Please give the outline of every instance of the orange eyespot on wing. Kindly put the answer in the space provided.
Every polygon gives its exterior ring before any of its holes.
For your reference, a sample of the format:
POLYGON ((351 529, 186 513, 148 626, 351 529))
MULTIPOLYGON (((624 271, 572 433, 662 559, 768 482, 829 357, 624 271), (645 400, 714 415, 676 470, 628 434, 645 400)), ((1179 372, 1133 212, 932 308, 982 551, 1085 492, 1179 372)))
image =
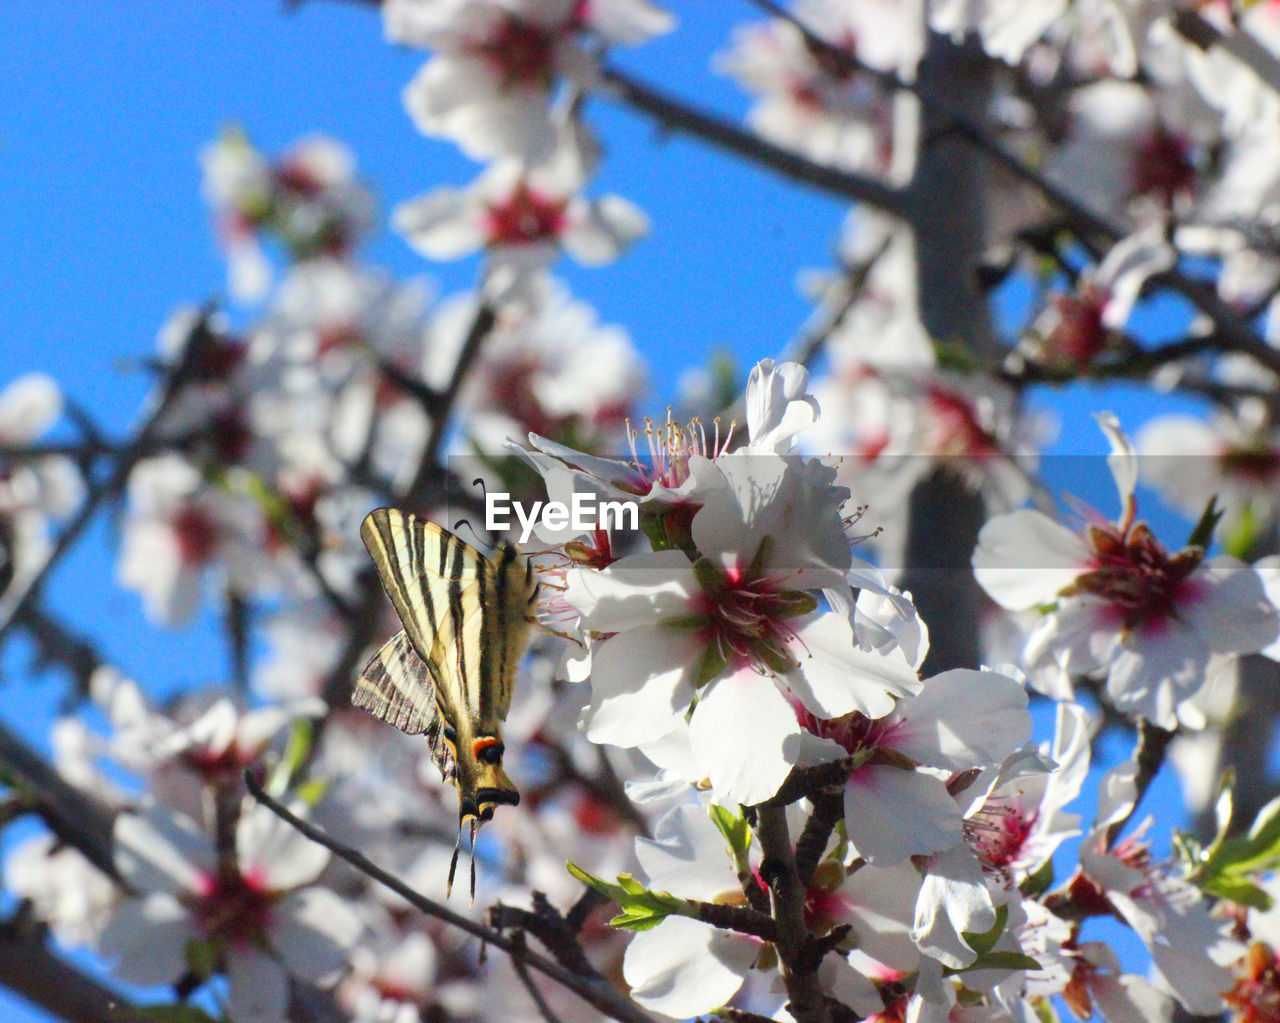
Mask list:
POLYGON ((474 741, 472 745, 472 753, 478 763, 500 764, 505 747, 499 739, 491 737, 482 737, 474 741))

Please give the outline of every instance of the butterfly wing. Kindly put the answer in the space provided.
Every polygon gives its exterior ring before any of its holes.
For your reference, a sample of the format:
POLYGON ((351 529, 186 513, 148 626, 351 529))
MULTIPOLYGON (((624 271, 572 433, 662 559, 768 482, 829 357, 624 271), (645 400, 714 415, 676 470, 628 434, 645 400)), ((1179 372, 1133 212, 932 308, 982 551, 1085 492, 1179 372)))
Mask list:
MULTIPOLYGON (((377 509, 367 517, 360 531, 384 586, 403 623, 408 642, 429 673, 441 724, 441 733, 455 763, 462 818, 488 819, 497 804, 518 802, 518 791, 502 769, 501 724, 509 707, 516 668, 527 634, 528 606, 536 593, 529 564, 508 544, 495 560, 487 557, 438 525, 392 509, 377 509)), ((416 698, 386 695, 387 707, 415 704, 416 698)))

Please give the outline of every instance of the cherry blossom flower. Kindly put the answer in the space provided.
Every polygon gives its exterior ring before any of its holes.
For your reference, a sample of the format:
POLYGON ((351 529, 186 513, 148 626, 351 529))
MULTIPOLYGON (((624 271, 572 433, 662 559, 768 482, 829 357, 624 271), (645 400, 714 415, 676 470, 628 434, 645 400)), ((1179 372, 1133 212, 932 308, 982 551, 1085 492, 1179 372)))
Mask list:
POLYGON ((320 135, 302 139, 273 166, 240 131, 233 130, 225 132, 201 154, 206 199, 214 209, 229 259, 230 292, 235 299, 253 304, 265 297, 273 274, 258 239, 263 230, 278 235, 295 259, 346 254, 372 226, 373 206, 371 195, 356 179, 354 159, 342 144, 320 135))
POLYGON ((893 696, 916 690, 915 672, 900 651, 869 653, 857 646, 849 619, 837 613, 815 613, 816 602, 805 590, 841 586, 850 557, 829 470, 814 462, 802 468, 778 456, 725 457, 714 463, 724 480, 693 516, 689 536, 700 556, 696 564, 680 549, 632 555, 601 571, 577 570, 569 576, 566 598, 580 613, 582 628, 606 636, 592 646, 592 700, 583 717, 589 739, 629 747, 659 739, 671 730, 673 719, 692 709, 689 728, 697 770, 710 777, 718 799, 755 803, 774 793, 796 760, 801 729, 790 709, 789 694, 825 718, 861 709, 877 717, 891 709, 893 696), (804 535, 783 526, 798 517, 810 524, 804 535), (738 737, 753 735, 749 749, 738 737))
POLYGON ((191 618, 199 604, 205 571, 217 567, 225 572, 228 586, 241 593, 252 593, 265 581, 262 562, 263 522, 257 509, 221 491, 204 486, 199 470, 177 454, 168 454, 140 461, 131 471, 129 485, 130 515, 126 523, 119 569, 121 584, 142 594, 147 617, 159 622, 179 622, 191 618))
POLYGON ((993 672, 954 669, 924 680, 879 713, 856 711, 837 716, 818 716, 800 706, 796 712, 805 731, 800 762, 811 764, 852 757, 856 760, 844 790, 845 820, 850 842, 860 856, 876 866, 891 866, 911 856, 925 856, 963 844, 962 812, 947 787, 945 776, 999 764, 1025 741, 1031 730, 1024 689, 1013 680, 993 672))
POLYGON ((6 889, 19 898, 29 902, 36 917, 49 926, 60 943, 68 947, 95 945, 111 915, 119 896, 116 884, 74 848, 62 844, 51 834, 38 834, 16 844, 7 855, 4 866, 6 889))
POLYGON ((580 87, 595 84, 597 62, 591 43, 634 45, 672 29, 672 17, 646 0, 595 0, 588 4, 560 0, 393 0, 383 5, 384 25, 391 41, 435 50, 435 54, 404 91, 404 103, 419 130, 427 135, 450 138, 475 160, 514 155, 521 158, 545 156, 548 141, 554 137, 550 104, 561 79, 580 87))
POLYGON ((888 0, 869 0, 857 3, 831 3, 824 0, 802 0, 794 6, 794 16, 817 38, 847 56, 847 62, 810 41, 791 20, 777 19, 736 30, 732 49, 720 55, 718 69, 738 80, 743 87, 759 97, 748 117, 751 127, 769 140, 796 150, 817 161, 850 170, 886 169, 891 109, 883 90, 870 75, 859 72, 858 64, 878 70, 896 70, 918 57, 919 36, 903 6, 888 0))
POLYGON ((1148 421, 1135 437, 1145 481, 1157 488, 1168 503, 1193 519, 1203 511, 1205 495, 1214 493, 1232 521, 1247 514, 1264 523, 1275 516, 1275 486, 1280 474, 1280 443, 1261 415, 1245 403, 1238 415, 1220 414, 1207 421, 1188 416, 1164 416, 1148 421))
MULTIPOLYGON (((42 568, 50 550, 49 533, 50 519, 68 516, 79 501, 83 489, 80 477, 70 459, 55 454, 26 458, 0 457, 0 621, 7 617, 10 608, 42 568)), ((42 374, 28 374, 8 384, 0 394, 0 445, 19 448, 37 441, 61 417, 63 406, 62 394, 53 379, 42 374)))
POLYGON ((1199 890, 1173 872, 1170 866, 1155 861, 1143 836, 1150 819, 1133 833, 1107 847, 1107 833, 1111 825, 1127 819, 1136 801, 1136 765, 1130 761, 1109 770, 1101 785, 1096 826, 1080 848, 1080 870, 1070 883, 1070 897, 1086 905, 1106 904, 1137 933, 1149 950, 1156 968, 1182 1005, 1192 1014, 1211 1015, 1223 1010, 1222 994, 1232 986, 1227 966, 1240 958, 1241 945, 1227 935, 1225 923, 1214 918, 1199 890))
MULTIPOLYGON (((573 442, 599 450, 616 440, 645 382, 644 366, 625 329, 599 323, 595 309, 573 298, 564 286, 554 282, 542 300, 531 305, 507 304, 498 311, 497 322, 458 395, 457 407, 467 413, 467 442, 482 451, 504 454, 508 439, 533 434, 573 442)), ((461 296, 441 306, 433 321, 430 341, 424 348, 423 378, 436 386, 445 387, 477 311, 473 296, 461 296)))
POLYGON ((1052 607, 1029 638, 1026 657, 1033 684, 1053 689, 1053 676, 1106 672, 1108 695, 1119 707, 1172 729, 1178 706, 1201 690, 1210 656, 1254 652, 1275 639, 1278 613, 1264 595, 1258 574, 1230 558, 1205 559, 1204 550, 1194 547, 1171 554, 1136 517, 1137 454, 1112 415, 1098 417, 1113 449, 1107 460, 1119 489, 1123 511, 1114 525, 1094 516, 1080 534, 1072 532, 1038 511, 1020 510, 993 519, 982 529, 973 562, 979 582, 994 599, 1010 610, 1052 607))
POLYGON ((226 997, 229 1014, 240 1023, 274 1023, 286 1017, 289 976, 318 983, 334 979, 362 929, 353 909, 333 891, 313 884, 329 860, 329 852, 304 837, 263 806, 254 803, 240 814, 230 859, 218 854, 213 838, 198 831, 187 818, 170 816, 157 809, 118 817, 115 828, 117 866, 134 893, 120 904, 100 938, 100 952, 115 962, 114 973, 126 981, 150 985, 177 982, 191 967, 191 943, 204 944, 228 982, 226 997))
POLYGON ((530 275, 547 268, 562 249, 582 265, 597 266, 612 262, 648 230, 648 220, 635 204, 613 194, 590 200, 579 195, 587 174, 574 144, 565 143, 546 161, 530 166, 513 159, 496 161, 467 189, 442 188, 402 204, 393 212, 393 224, 414 249, 429 259, 450 260, 484 249, 489 259, 489 290, 502 293, 514 288, 518 293, 530 275))

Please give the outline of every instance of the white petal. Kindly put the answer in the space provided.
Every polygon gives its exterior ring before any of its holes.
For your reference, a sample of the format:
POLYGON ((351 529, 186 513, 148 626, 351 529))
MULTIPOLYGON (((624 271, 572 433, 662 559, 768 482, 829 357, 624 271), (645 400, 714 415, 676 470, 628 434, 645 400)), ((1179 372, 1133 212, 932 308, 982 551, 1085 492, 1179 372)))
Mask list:
POLYGON ((318 887, 310 887, 286 896, 273 906, 269 934, 271 944, 280 955, 289 974, 310 981, 318 981, 338 971, 363 930, 362 922, 349 903, 330 890, 318 887))
POLYGON ((632 998, 641 1005, 676 1019, 686 1019, 721 1007, 737 992, 762 946, 758 940, 722 931, 690 919, 672 916, 650 931, 638 932, 625 952, 623 970, 632 998))
POLYGON ((143 813, 121 813, 114 823, 115 861, 120 873, 131 886, 141 892, 162 892, 179 893, 197 891, 203 876, 211 876, 216 867, 216 854, 209 839, 197 831, 194 823, 154 806, 143 813))
POLYGON ((247 945, 233 948, 227 955, 227 963, 229 1015, 237 1023, 281 1023, 285 1020, 288 1007, 288 987, 287 978, 281 965, 265 953, 247 945))
POLYGON ((1128 503, 1132 500, 1138 477, 1138 456, 1132 442, 1122 431, 1118 418, 1110 412, 1096 413, 1095 418, 1110 443, 1111 451, 1107 457, 1107 462, 1117 486, 1122 503, 1127 509, 1128 503))
POLYGON ((703 642, 691 631, 648 626, 619 633, 602 642, 593 654, 592 679, 592 702, 583 714, 582 723, 591 742, 629 747, 660 738, 670 731, 674 722, 687 710, 693 696, 692 679, 703 651, 703 642))
POLYGON ((798 760, 801 729, 793 709, 772 678, 748 668, 714 681, 702 690, 689 726, 695 764, 711 781, 716 801, 729 805, 758 803, 775 795, 798 760))
POLYGON ((104 958, 117 960, 112 972, 123 981, 149 986, 176 982, 187 969, 185 951, 187 942, 201 936, 187 910, 173 896, 156 893, 141 899, 129 898, 121 902, 99 939, 98 951, 104 958))
POLYGON ((1021 509, 992 519, 982 528, 972 560, 977 581, 998 604, 1012 610, 1021 610, 1053 603, 1062 589, 1072 583, 1085 569, 1089 555, 1088 549, 1078 536, 1042 513, 1031 509, 1021 509))
POLYGON ((9 444, 24 444, 40 436, 61 415, 63 404, 62 395, 55 380, 46 374, 32 373, 13 381, 0 394, 0 440, 9 444))
POLYGON ((807 708, 818 717, 830 719, 858 710, 873 719, 883 717, 894 708, 894 698, 916 693, 922 684, 901 648, 896 647, 885 653, 864 650, 856 644, 853 631, 844 615, 830 613, 808 616, 796 630, 796 639, 789 647, 799 663, 786 677, 787 685, 807 708))
POLYGON ((589 203, 578 200, 569 206, 570 221, 561 239, 562 245, 574 259, 586 266, 603 265, 612 262, 635 241, 649 231, 648 217, 634 204, 620 197, 610 195, 589 203))
POLYGON ((974 767, 998 764, 1030 738, 1031 723, 1025 690, 1014 680, 994 672, 953 669, 928 679, 918 694, 902 702, 899 711, 901 720, 886 739, 886 744, 928 766, 958 772, 974 767))
POLYGON ((307 838, 263 805, 255 803, 241 817, 237 825, 236 846, 242 872, 247 878, 273 892, 282 892, 313 881, 330 861, 329 850, 307 838))
POLYGON ((674 550, 639 554, 623 558, 602 571, 582 569, 568 573, 565 600, 579 612, 583 629, 604 633, 619 632, 639 626, 653 625, 666 618, 691 614, 690 600, 700 589, 688 559, 683 552, 674 550))
POLYGON ((1261 576, 1252 568, 1231 558, 1219 557, 1207 563, 1188 580, 1189 585, 1200 588, 1199 597, 1180 609, 1188 620, 1206 639, 1214 653, 1254 653, 1276 640, 1280 624, 1276 609, 1267 597, 1261 576))
POLYGON ((739 888, 739 883, 723 838, 710 819, 706 808, 699 804, 678 806, 666 814, 656 825, 654 839, 640 838, 636 840, 636 856, 648 879, 650 889, 670 892, 680 897, 707 900, 739 888))
POLYGON ((916 907, 912 936, 921 950, 951 968, 964 968, 976 960, 976 954, 963 940, 961 932, 985 933, 995 925, 996 911, 984 880, 981 865, 967 846, 960 845, 942 854, 930 857, 916 907))
POLYGON ((467 193, 452 189, 440 189, 401 204, 393 211, 392 225, 418 253, 431 259, 450 260, 459 258, 483 248, 487 240, 481 209, 467 193))
POLYGON ((845 789, 845 818, 852 844, 863 858, 877 866, 891 866, 913 855, 927 855, 958 844, 961 839, 961 813, 941 780, 921 773, 888 766, 866 766, 855 771, 845 789))

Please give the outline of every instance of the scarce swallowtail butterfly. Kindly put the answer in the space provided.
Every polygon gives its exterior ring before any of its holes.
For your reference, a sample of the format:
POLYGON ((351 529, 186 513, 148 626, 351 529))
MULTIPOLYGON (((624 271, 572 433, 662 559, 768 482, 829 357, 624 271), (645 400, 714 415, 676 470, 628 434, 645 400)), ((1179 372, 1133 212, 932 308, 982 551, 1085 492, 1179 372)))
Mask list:
MULTIPOLYGON (((351 701, 404 732, 426 735, 432 759, 446 780, 453 780, 459 793, 459 845, 463 825, 470 825, 472 847, 471 898, 475 889, 474 840, 479 825, 491 818, 497 805, 519 803, 519 793, 501 765, 504 751, 501 727, 509 708, 518 663, 526 646, 538 589, 531 564, 508 542, 489 558, 439 525, 395 509, 383 508, 371 512, 361 525, 362 538, 404 628, 382 646, 356 681, 351 701)), ((451 890, 459 850, 456 844, 446 891, 451 890)))

